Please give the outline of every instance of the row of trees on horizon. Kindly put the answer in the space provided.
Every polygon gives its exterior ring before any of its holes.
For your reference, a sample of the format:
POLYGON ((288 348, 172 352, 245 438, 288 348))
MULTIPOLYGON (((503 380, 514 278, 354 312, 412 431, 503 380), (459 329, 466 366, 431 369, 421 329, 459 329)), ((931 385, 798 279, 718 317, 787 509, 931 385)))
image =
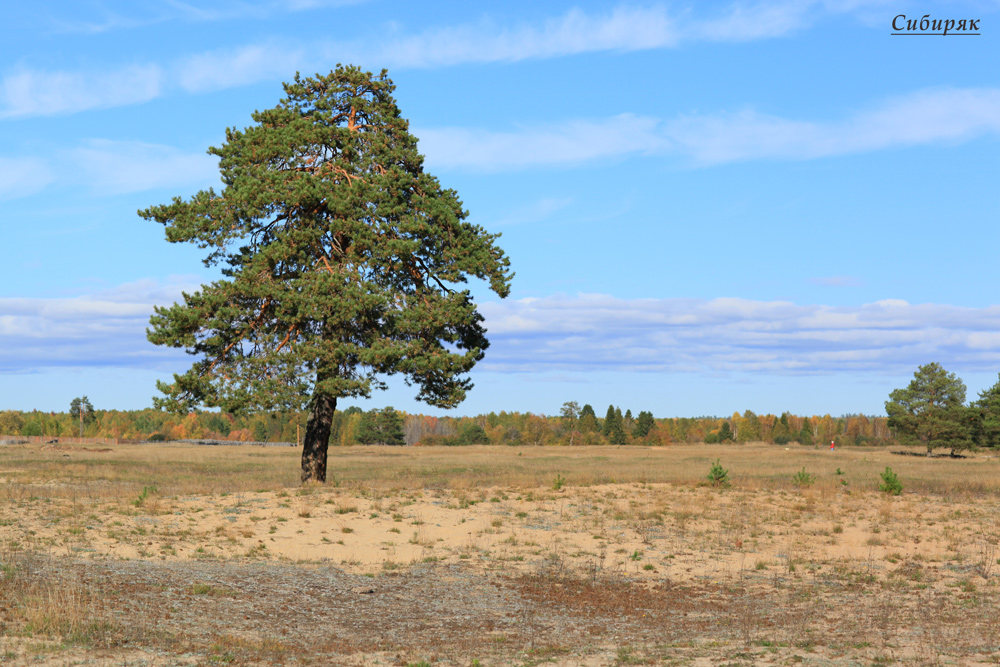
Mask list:
MULTIPOLYGON (((657 418, 646 410, 636 414, 611 404, 600 418, 590 404, 564 403, 558 416, 512 412, 494 412, 473 417, 439 417, 399 412, 390 407, 365 411, 355 405, 334 414, 330 438, 331 446, 366 444, 399 445, 640 445, 659 446, 681 443, 763 442, 777 444, 883 445, 897 443, 927 447, 927 451, 946 446, 954 451, 981 447, 1000 448, 1000 381, 980 394, 979 399, 966 404, 966 387, 960 379, 934 362, 918 368, 909 386, 892 391, 886 403, 887 417, 852 414, 835 418, 828 415, 798 416, 790 413, 758 415, 749 410, 726 417, 657 418)), ((306 411, 238 415, 224 412, 196 410, 182 415, 155 409, 124 411, 95 409, 86 396, 73 399, 68 412, 0 411, 0 435, 18 436, 115 438, 135 441, 201 439, 240 442, 301 442, 308 415, 306 411)))
MULTIPOLYGON (((759 441, 781 444, 795 441, 806 444, 835 442, 840 445, 887 444, 893 440, 885 417, 850 415, 835 417, 829 415, 797 416, 789 413, 758 415, 749 410, 727 417, 655 418, 648 410, 637 413, 611 405, 600 418, 589 404, 582 405, 571 401, 563 405, 559 416, 512 412, 493 412, 472 417, 439 417, 399 412, 390 407, 365 411, 355 405, 335 414, 330 446, 365 444, 418 445, 621 445, 630 444, 658 446, 680 443, 754 442, 759 441)), ((0 435, 25 436, 115 438, 129 440, 166 440, 207 439, 240 442, 298 442, 305 430, 307 411, 236 415, 222 412, 195 410, 183 416, 153 409, 123 411, 91 409, 81 413, 78 406, 73 412, 0 411, 0 435)))

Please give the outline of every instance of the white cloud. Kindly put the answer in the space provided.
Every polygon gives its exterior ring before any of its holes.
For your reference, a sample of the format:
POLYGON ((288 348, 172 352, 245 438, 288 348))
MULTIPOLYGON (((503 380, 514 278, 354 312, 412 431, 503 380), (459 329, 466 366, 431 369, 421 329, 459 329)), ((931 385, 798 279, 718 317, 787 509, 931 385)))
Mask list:
POLYGON ((419 128, 412 130, 418 138, 421 152, 425 154, 429 165, 447 168, 467 168, 486 171, 499 171, 544 165, 582 162, 637 153, 662 152, 668 149, 669 144, 658 127, 660 123, 655 119, 626 114, 598 121, 575 120, 559 125, 535 126, 508 132, 497 132, 456 128, 419 128))
POLYGON ((939 361, 952 370, 979 370, 1000 367, 1000 306, 969 308, 933 304, 911 305, 904 301, 888 300, 851 308, 723 298, 708 300, 680 299, 623 300, 600 294, 487 303, 482 306, 492 343, 483 367, 498 371, 618 371, 757 372, 768 374, 830 373, 863 371, 904 372, 928 361, 939 361))
POLYGON ((186 153, 174 147, 136 142, 91 139, 68 153, 70 172, 77 174, 90 186, 102 194, 118 194, 145 190, 162 187, 209 186, 219 182, 218 158, 202 153, 186 153))
POLYGON ((703 166, 758 159, 804 160, 918 145, 962 142, 984 135, 1000 133, 1000 88, 930 89, 895 98, 836 122, 823 122, 788 119, 749 111, 687 116, 666 120, 624 114, 609 119, 592 121, 573 120, 566 123, 501 132, 455 128, 431 128, 414 130, 430 163, 445 168, 468 168, 487 171, 508 170, 540 165, 571 164, 638 154, 672 155, 703 166))
POLYGON ((821 122, 801 121, 763 115, 750 111, 736 113, 685 117, 667 122, 664 132, 678 150, 702 164, 713 164, 752 159, 808 159, 931 143, 964 141, 980 135, 1000 133, 1000 90, 991 88, 974 89, 938 89, 924 90, 889 100, 874 108, 856 113, 840 122, 821 122))
POLYGON ((162 91, 162 72, 157 65, 133 65, 110 71, 72 72, 66 71, 44 72, 21 67, 4 76, 0 89, 0 118, 53 115, 77 112, 90 109, 120 106, 147 101, 159 96, 162 91))
POLYGON ((187 91, 215 90, 285 76, 291 71, 329 68, 335 62, 364 62, 392 68, 418 68, 447 66, 465 63, 510 62, 538 58, 549 58, 588 52, 612 50, 630 51, 672 46, 676 39, 663 8, 647 9, 619 8, 607 15, 592 16, 575 9, 561 17, 546 21, 539 26, 525 25, 514 28, 504 28, 485 21, 479 24, 433 29, 413 36, 400 36, 379 42, 322 42, 305 45, 291 45, 274 42, 199 54, 182 59, 176 66, 178 82, 187 91))
POLYGON ((174 65, 174 75, 179 86, 189 92, 201 92, 224 89, 270 79, 288 79, 290 72, 307 69, 310 62, 316 62, 316 58, 309 57, 304 49, 290 47, 276 43, 270 43, 202 53, 184 58, 174 65))
POLYGON ((559 18, 547 20, 541 26, 523 25, 513 28, 502 28, 490 23, 484 23, 432 30, 415 36, 399 38, 370 50, 364 54, 375 61, 403 67, 432 67, 474 62, 511 62, 537 58, 550 58, 589 52, 614 50, 621 51, 643 50, 675 46, 678 40, 678 32, 663 7, 644 8, 618 7, 609 14, 593 16, 575 8, 559 18))

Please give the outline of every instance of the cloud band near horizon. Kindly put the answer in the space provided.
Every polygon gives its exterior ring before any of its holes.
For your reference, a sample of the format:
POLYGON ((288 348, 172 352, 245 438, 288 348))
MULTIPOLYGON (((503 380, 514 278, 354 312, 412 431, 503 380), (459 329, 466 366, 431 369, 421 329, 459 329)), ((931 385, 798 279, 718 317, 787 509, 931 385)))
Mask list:
MULTIPOLYGON (((905 373, 933 360, 956 372, 1000 369, 1000 305, 977 308, 886 300, 854 307, 840 307, 730 298, 704 299, 621 299, 604 295, 583 294, 575 296, 560 295, 481 304, 492 345, 479 369, 510 373, 568 371, 670 372, 712 374, 736 372, 775 375, 828 374, 844 372, 905 373)), ((0 373, 30 373, 69 367, 96 367, 185 370, 187 357, 179 351, 155 347, 146 341, 145 331, 154 304, 166 305, 180 297, 180 291, 196 288, 189 280, 164 284, 142 281, 99 294, 61 299, 0 299, 0 373)))
POLYGON ((973 308, 936 304, 912 304, 898 300, 885 300, 854 307, 797 304, 780 301, 757 301, 735 298, 626 300, 604 295, 577 295, 484 304, 483 310, 493 343, 483 368, 508 371, 557 370, 598 370, 711 373, 743 372, 785 375, 849 372, 904 373, 931 361, 939 361, 953 370, 1000 369, 1000 306, 973 308))

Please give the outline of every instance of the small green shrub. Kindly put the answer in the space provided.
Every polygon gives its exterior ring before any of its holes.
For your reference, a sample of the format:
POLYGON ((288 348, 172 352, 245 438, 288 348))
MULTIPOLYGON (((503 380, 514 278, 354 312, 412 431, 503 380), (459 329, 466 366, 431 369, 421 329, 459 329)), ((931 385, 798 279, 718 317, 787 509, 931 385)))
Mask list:
POLYGON ((879 489, 880 491, 889 495, 900 495, 902 491, 903 487, 896 474, 887 466, 884 472, 880 473, 882 483, 879 484, 879 489))
POLYGON ((713 486, 720 487, 724 487, 729 486, 730 482, 728 477, 729 471, 721 466, 721 459, 718 459, 711 467, 707 479, 711 482, 713 486))
POLYGON ((151 495, 158 493, 158 488, 154 485, 155 486, 144 486, 141 493, 133 503, 137 507, 141 506, 151 495))
POLYGON ((804 467, 793 476, 793 483, 800 488, 805 488, 810 486, 815 482, 814 476, 806 472, 804 467))
POLYGON ((566 482, 565 478, 561 474, 557 474, 557 475, 553 483, 553 489, 557 491, 561 490, 565 486, 566 482))

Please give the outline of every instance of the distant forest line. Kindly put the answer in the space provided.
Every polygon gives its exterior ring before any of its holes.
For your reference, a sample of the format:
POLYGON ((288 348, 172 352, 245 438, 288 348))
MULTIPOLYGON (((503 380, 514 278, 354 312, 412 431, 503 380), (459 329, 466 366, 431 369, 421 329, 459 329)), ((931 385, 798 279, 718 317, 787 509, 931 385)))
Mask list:
MULTIPOLYGON (((856 414, 833 417, 829 415, 798 416, 788 413, 759 415, 749 410, 726 417, 656 418, 644 411, 636 415, 611 405, 601 419, 590 406, 565 403, 559 416, 512 412, 491 413, 472 417, 438 417, 397 412, 391 408, 364 411, 356 407, 335 413, 330 446, 366 444, 429 445, 604 445, 627 444, 661 446, 679 443, 751 442, 853 445, 884 445, 896 442, 885 417, 856 414)), ((111 438, 130 440, 163 440, 208 439, 238 442, 299 442, 305 431, 307 412, 266 413, 243 415, 197 410, 182 416, 154 409, 124 411, 94 409, 81 420, 76 412, 0 411, 0 435, 66 437, 111 438)))

